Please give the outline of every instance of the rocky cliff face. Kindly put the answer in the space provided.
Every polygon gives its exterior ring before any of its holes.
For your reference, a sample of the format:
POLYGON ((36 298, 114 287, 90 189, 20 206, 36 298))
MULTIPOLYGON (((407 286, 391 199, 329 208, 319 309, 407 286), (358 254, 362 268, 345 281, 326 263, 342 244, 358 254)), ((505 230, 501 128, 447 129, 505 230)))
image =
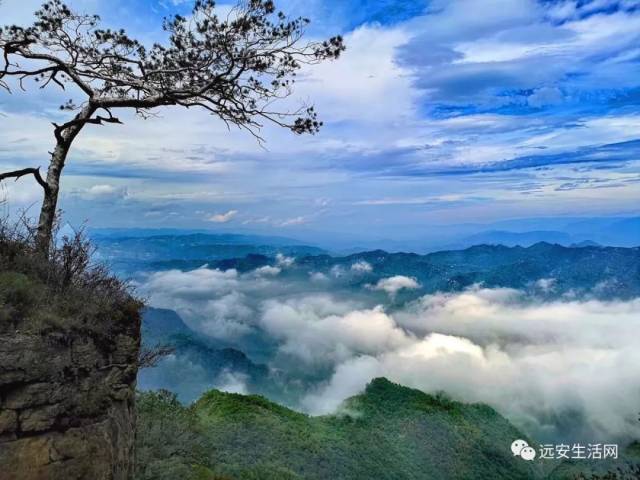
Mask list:
POLYGON ((133 453, 135 430, 134 399, 139 345, 140 320, 137 305, 133 300, 109 312, 107 318, 93 318, 100 328, 95 328, 90 317, 67 321, 60 317, 54 322, 43 312, 26 316, 0 303, 0 480, 108 480, 126 480, 132 477, 134 464, 133 453))

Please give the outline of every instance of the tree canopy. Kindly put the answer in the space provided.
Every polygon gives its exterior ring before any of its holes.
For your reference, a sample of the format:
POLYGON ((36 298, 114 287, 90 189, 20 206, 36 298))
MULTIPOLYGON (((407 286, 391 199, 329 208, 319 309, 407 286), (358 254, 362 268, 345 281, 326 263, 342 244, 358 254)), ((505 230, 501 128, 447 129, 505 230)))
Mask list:
POLYGON ((76 112, 67 122, 54 124, 55 146, 45 180, 35 167, 0 174, 1 179, 32 174, 45 191, 39 226, 42 241, 50 241, 52 224, 57 202, 60 175, 72 142, 86 124, 122 123, 113 111, 119 108, 131 108, 145 118, 157 107, 172 106, 203 109, 228 124, 247 130, 261 141, 260 130, 267 121, 290 130, 295 134, 316 133, 321 125, 312 105, 302 105, 292 110, 278 108, 278 102, 292 93, 297 74, 304 66, 339 57, 345 47, 340 35, 321 41, 304 41, 307 18, 290 18, 278 11, 272 0, 243 0, 223 17, 218 16, 214 0, 196 0, 190 17, 178 15, 164 19, 162 27, 167 37, 165 42, 146 46, 123 31, 100 27, 99 16, 75 13, 60 0, 49 0, 35 14, 35 22, 28 27, 14 25, 0 28, 0 87, 9 92, 17 87, 24 90, 35 82, 42 88, 53 86, 66 90, 72 84, 72 98, 60 106, 60 110, 76 112))
MULTIPOLYGON (((296 73, 303 65, 338 57, 344 49, 342 38, 337 36, 323 42, 302 42, 305 27, 310 20, 303 18, 290 19, 276 9, 272 0, 252 0, 239 4, 223 19, 217 17, 214 0, 196 0, 191 17, 176 15, 163 21, 163 28, 168 34, 168 45, 155 43, 149 49, 122 30, 100 29, 98 15, 77 15, 59 0, 50 0, 36 12, 36 22, 27 28, 14 25, 0 29, 0 47, 3 51, 4 67, 0 72, 0 85, 9 90, 8 77, 16 77, 19 87, 24 88, 24 79, 33 78, 43 88, 53 84, 65 89, 65 83, 73 83, 87 96, 90 104, 106 111, 108 116, 81 120, 86 123, 116 122, 109 109, 120 107, 132 107, 142 114, 155 107, 174 105, 203 108, 228 123, 256 131, 266 119, 299 133, 315 133, 320 125, 312 106, 293 112, 274 111, 273 101, 287 96, 291 93, 296 73), (23 66, 12 60, 13 56, 27 60, 23 66)), ((71 100, 60 108, 73 111, 81 106, 71 100)), ((58 127, 58 132, 79 120, 72 120, 58 127)))

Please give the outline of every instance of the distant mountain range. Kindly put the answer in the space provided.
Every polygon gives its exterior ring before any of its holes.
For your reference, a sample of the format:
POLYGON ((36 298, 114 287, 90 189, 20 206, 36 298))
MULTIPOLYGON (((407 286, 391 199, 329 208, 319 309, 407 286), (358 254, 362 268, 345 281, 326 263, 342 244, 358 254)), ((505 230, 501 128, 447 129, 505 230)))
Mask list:
POLYGON ((564 232, 552 231, 546 231, 512 232, 495 230, 497 231, 487 231, 466 237, 460 242, 463 244, 482 245, 480 244, 511 246, 529 246, 536 243, 543 242, 564 245, 570 244, 573 240, 572 236, 564 232))
POLYGON ((217 244, 227 244, 231 245, 236 244, 279 245, 296 245, 305 243, 292 238, 270 235, 258 235, 231 233, 215 233, 208 230, 197 229, 191 230, 163 228, 154 229, 136 228, 104 228, 100 229, 91 229, 90 236, 97 241, 107 240, 118 241, 124 241, 136 238, 164 238, 181 236, 182 237, 189 237, 197 243, 203 240, 217 244))
MULTIPOLYGON (((308 256, 296 259, 295 263, 281 274, 284 278, 291 277, 308 278, 311 271, 333 277, 334 286, 350 287, 355 288, 374 283, 381 279, 398 275, 414 277, 421 286, 408 292, 399 300, 404 301, 426 293, 459 291, 476 284, 491 288, 500 287, 520 289, 532 294, 550 298, 568 294, 575 296, 590 295, 602 299, 621 298, 631 298, 640 295, 640 248, 629 248, 588 246, 568 247, 541 242, 528 247, 509 247, 494 245, 480 245, 457 251, 445 251, 422 255, 407 253, 389 253, 381 250, 354 254, 344 257, 332 257, 328 255, 308 256), (353 275, 353 266, 365 261, 370 268, 353 275)), ((245 272, 273 263, 273 259, 262 255, 252 255, 239 259, 228 259, 210 263, 212 268, 228 269, 233 268, 245 272)))
POLYGON ((503 228, 498 229, 484 230, 478 233, 466 236, 460 240, 452 243, 449 247, 458 248, 463 248, 474 245, 483 244, 489 244, 509 246, 529 246, 535 243, 542 242, 553 243, 568 246, 585 242, 595 244, 629 247, 640 246, 640 217, 618 219, 613 218, 603 219, 594 219, 571 222, 565 225, 559 225, 547 224, 545 229, 532 229, 511 231, 506 228, 509 224, 497 224, 503 228))
MULTIPOLYGON (((122 276, 129 277, 140 272, 175 269, 190 270, 207 264, 210 268, 233 269, 245 272, 267 265, 276 265, 276 255, 295 258, 295 265, 283 271, 280 278, 297 278, 307 281, 312 272, 336 277, 336 284, 349 287, 360 287, 384 277, 398 275, 415 277, 422 287, 407 294, 416 295, 438 291, 456 291, 480 283, 488 287, 506 287, 522 289, 547 296, 590 293, 601 298, 629 298, 640 294, 640 248, 603 247, 593 240, 579 240, 565 233, 541 230, 520 233, 496 231, 483 233, 468 237, 467 241, 478 245, 464 249, 434 252, 426 255, 410 253, 391 253, 381 250, 360 252, 345 256, 331 256, 324 249, 299 243, 289 238, 207 233, 169 234, 142 236, 133 237, 131 231, 101 232, 94 240, 98 248, 98 258, 106 262, 122 276), (372 270, 361 275, 338 278, 336 268, 346 271, 359 260, 371 264, 372 270), (545 279, 553 282, 541 290, 536 282, 545 279), (544 238, 551 238, 557 242, 537 241, 544 238)), ((619 231, 631 232, 637 230, 640 244, 640 218, 616 220, 612 225, 619 231)), ((574 229, 588 228, 578 222, 574 229)))
MULTIPOLYGON (((626 247, 640 246, 640 216, 623 217, 555 217, 506 220, 487 224, 459 224, 422 226, 416 225, 414 233, 397 232, 396 238, 388 238, 369 232, 365 235, 354 232, 345 233, 302 230, 295 232, 295 238, 251 233, 215 231, 199 229, 135 229, 129 228, 93 229, 88 233, 98 245, 105 258, 112 257, 116 254, 127 254, 130 247, 134 249, 129 253, 140 252, 141 247, 134 239, 156 239, 141 250, 147 254, 172 252, 165 247, 180 237, 190 237, 190 241, 176 251, 184 253, 188 248, 209 245, 244 245, 280 247, 309 247, 341 255, 363 251, 381 249, 392 252, 404 252, 427 253, 444 250, 462 249, 479 244, 489 244, 526 247, 538 242, 556 243, 566 246, 583 242, 592 242, 602 245, 626 247)), ((243 256, 245 252, 232 256, 243 256)))
POLYGON ((604 218, 593 218, 562 220, 558 219, 531 219, 527 221, 508 221, 495 223, 490 229, 482 229, 477 233, 465 236, 458 242, 453 242, 451 246, 462 247, 484 243, 491 244, 499 244, 507 246, 529 246, 534 243, 541 242, 556 243, 565 246, 586 241, 604 245, 628 247, 640 246, 640 217, 615 218, 606 217, 604 218))
POLYGON ((211 261, 241 257, 251 254, 260 254, 273 257, 278 253, 295 256, 308 255, 316 255, 326 253, 322 248, 304 245, 295 240, 281 237, 254 236, 230 234, 185 233, 153 235, 154 231, 109 230, 93 232, 91 239, 97 248, 97 258, 108 263, 118 273, 129 273, 139 271, 179 268, 194 264, 198 266, 211 261))
POLYGON ((591 241, 602 245, 626 247, 640 246, 640 216, 609 217, 549 217, 514 219, 482 224, 478 223, 423 225, 413 225, 411 229, 403 229, 393 233, 393 236, 377 233, 373 230, 365 232, 331 232, 296 231, 295 236, 306 243, 319 246, 342 255, 362 251, 380 249, 392 252, 413 252, 421 254, 444 250, 461 249, 482 243, 526 246, 542 241, 561 244, 565 246, 586 241, 591 241))
MULTIPOLYGON (((365 298, 372 304, 385 304, 392 310, 426 294, 438 292, 457 292, 476 285, 492 288, 500 287, 518 289, 528 296, 540 300, 594 298, 605 300, 634 298, 640 296, 640 248, 624 248, 591 246, 567 247, 545 243, 539 243, 527 248, 481 245, 458 251, 446 251, 423 255, 378 251, 364 252, 344 257, 332 257, 326 254, 297 257, 295 261, 271 278, 304 292, 329 292, 349 298, 365 298), (382 279, 398 275, 412 277, 418 282, 418 288, 401 290, 392 298, 383 291, 377 291, 370 288, 382 279), (311 281, 312 275, 320 275, 326 280, 318 282, 311 281)), ((193 401, 207 389, 227 382, 235 375, 250 392, 257 392, 288 403, 304 390, 305 385, 293 383, 244 355, 248 344, 239 349, 234 345, 220 342, 191 330, 173 310, 149 308, 144 313, 143 340, 147 345, 172 344, 176 352, 156 368, 142 371, 139 378, 140 387, 146 389, 164 388, 177 392, 183 401, 193 401)), ((277 262, 273 256, 251 254, 244 257, 209 262, 209 268, 234 269, 244 274, 277 262)), ((178 262, 183 269, 200 267, 204 260, 178 262)), ((267 356, 269 347, 259 346, 267 356)))

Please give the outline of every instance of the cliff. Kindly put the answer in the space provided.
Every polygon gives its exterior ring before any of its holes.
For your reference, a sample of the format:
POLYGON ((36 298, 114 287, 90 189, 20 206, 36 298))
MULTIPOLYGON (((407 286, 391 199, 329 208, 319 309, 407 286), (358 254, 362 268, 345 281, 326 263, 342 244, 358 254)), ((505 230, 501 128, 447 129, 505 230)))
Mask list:
POLYGON ((39 262, 26 247, 13 243, 0 241, 0 466, 0 480, 53 480, 96 479, 123 480, 133 478, 135 424, 135 386, 140 339, 140 304, 128 294, 124 285, 101 270, 89 268, 85 254, 71 249, 71 260, 60 255, 49 262, 39 262))

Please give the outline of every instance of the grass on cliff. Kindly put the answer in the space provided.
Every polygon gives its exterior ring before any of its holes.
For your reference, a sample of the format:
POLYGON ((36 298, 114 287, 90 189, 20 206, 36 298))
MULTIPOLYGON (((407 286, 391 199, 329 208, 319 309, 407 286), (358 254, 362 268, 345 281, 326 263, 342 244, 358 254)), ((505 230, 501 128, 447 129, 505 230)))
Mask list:
POLYGON ((136 317, 142 305, 140 301, 133 297, 127 284, 109 273, 105 267, 92 261, 92 247, 81 232, 61 239, 46 258, 36 250, 33 229, 28 226, 16 226, 0 219, 0 329, 6 331, 12 330, 24 333, 77 330, 106 334, 109 327, 136 317))

